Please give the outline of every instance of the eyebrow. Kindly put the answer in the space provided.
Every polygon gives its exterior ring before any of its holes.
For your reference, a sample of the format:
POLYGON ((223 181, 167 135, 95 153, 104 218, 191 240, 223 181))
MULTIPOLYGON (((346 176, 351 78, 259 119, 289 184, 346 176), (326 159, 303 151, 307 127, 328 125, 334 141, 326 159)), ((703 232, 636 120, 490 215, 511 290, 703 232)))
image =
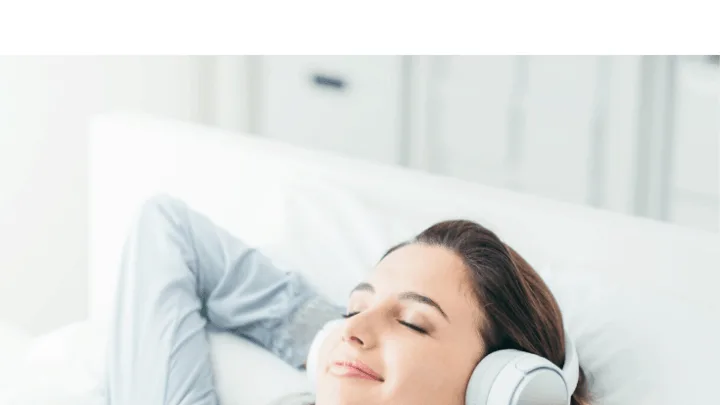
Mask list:
MULTIPOLYGON (((441 313, 442 316, 449 322, 449 318, 437 302, 428 297, 412 291, 407 291, 409 292, 404 292, 399 295, 399 300, 409 300, 417 302, 423 304, 428 305, 434 308, 441 313)), ((371 293, 375 293, 374 287, 370 284, 365 282, 361 282, 351 291, 350 296, 355 292, 362 291, 366 291, 371 293)))

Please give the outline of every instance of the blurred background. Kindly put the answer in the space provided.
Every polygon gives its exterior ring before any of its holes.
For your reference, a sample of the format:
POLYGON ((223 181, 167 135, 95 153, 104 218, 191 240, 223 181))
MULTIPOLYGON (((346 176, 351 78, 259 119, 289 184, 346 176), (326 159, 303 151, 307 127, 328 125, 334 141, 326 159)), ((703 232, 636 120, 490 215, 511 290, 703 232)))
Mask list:
POLYGON ((411 168, 538 196, 712 232, 720 232, 720 69, 718 56, 236 56, 13 57, 0 57, 0 318, 9 319, 38 334, 86 316, 87 228, 87 119, 97 113, 109 111, 136 111, 239 131, 363 159, 411 168), (54 313, 53 301, 63 300, 62 312, 54 313))

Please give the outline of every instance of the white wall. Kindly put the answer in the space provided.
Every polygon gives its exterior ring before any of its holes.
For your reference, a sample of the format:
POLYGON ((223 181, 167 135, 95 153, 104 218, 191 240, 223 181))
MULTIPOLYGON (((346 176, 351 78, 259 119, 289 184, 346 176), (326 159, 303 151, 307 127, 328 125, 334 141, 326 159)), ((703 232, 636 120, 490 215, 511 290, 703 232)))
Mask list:
POLYGON ((212 76, 213 59, 199 57, 0 57, 0 321, 16 322, 33 333, 43 333, 66 323, 84 318, 87 312, 87 168, 85 124, 89 115, 104 111, 121 109, 146 112, 186 120, 205 121, 212 115, 209 80, 212 76))

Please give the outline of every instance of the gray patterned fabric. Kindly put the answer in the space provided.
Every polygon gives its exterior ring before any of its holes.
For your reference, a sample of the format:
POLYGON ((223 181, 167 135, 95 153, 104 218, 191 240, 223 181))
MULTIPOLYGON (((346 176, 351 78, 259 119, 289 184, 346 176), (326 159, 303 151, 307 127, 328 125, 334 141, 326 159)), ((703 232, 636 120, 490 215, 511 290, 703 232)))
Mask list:
MULTIPOLYGON (((346 312, 345 308, 336 305, 320 295, 315 295, 297 308, 289 317, 285 323, 284 327, 277 327, 272 337, 271 345, 273 352, 278 354, 287 362, 297 368, 302 368, 306 360, 310 347, 315 336, 322 327, 329 321, 340 318, 341 314, 346 312)), ((298 289, 310 289, 303 278, 303 283, 298 289)))

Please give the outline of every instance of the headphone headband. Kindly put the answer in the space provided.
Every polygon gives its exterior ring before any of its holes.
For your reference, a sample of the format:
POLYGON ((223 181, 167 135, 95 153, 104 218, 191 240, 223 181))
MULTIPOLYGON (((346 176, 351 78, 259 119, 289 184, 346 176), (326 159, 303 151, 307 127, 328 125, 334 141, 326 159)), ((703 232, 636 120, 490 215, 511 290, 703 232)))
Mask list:
POLYGON ((307 375, 310 381, 311 390, 312 389, 314 393, 316 388, 316 383, 319 355, 320 349, 323 342, 333 328, 334 327, 342 323, 345 319, 338 319, 327 322, 316 335, 310 347, 306 364, 307 375))

